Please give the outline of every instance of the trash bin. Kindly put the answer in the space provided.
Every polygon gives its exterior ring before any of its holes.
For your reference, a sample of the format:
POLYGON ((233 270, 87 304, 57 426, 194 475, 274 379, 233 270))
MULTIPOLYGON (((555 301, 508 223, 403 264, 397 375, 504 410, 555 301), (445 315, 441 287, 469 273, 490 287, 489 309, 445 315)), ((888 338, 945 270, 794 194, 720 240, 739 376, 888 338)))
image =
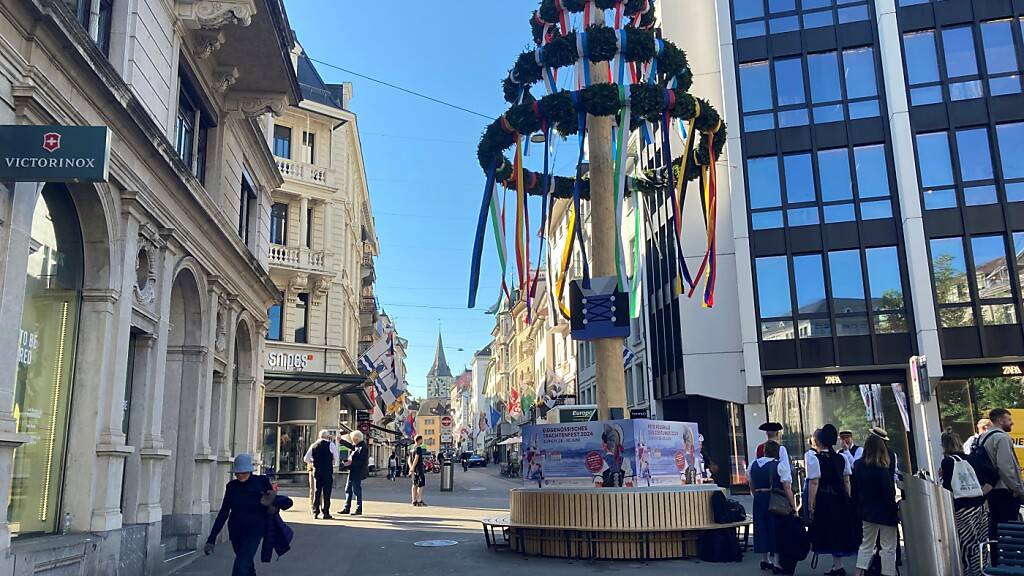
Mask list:
POLYGON ((440 491, 447 491, 449 492, 453 490, 454 480, 454 464, 449 460, 445 460, 442 464, 441 474, 440 491))

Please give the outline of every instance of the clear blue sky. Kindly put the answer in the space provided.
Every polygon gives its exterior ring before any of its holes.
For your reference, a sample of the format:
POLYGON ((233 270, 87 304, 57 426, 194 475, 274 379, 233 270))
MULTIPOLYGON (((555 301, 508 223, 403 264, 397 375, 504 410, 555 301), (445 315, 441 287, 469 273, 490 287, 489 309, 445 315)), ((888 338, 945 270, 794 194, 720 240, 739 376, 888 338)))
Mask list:
MULTIPOLYGON (((381 248, 377 266, 377 292, 380 303, 397 322, 399 333, 410 341, 407 378, 415 396, 425 394, 425 376, 433 359, 437 330, 441 322, 449 365, 456 375, 489 340, 494 318, 482 312, 496 300, 500 284, 492 242, 487 245, 477 310, 466 310, 469 263, 484 178, 476 160, 476 145, 489 120, 438 105, 318 64, 318 69, 326 82, 352 81, 355 93, 350 107, 358 116, 365 164, 381 248)), ((433 0, 429 2, 385 1, 361 4, 331 0, 285 0, 291 23, 307 53, 312 57, 495 117, 506 110, 499 84, 519 54, 532 43, 528 19, 538 0, 433 0)))

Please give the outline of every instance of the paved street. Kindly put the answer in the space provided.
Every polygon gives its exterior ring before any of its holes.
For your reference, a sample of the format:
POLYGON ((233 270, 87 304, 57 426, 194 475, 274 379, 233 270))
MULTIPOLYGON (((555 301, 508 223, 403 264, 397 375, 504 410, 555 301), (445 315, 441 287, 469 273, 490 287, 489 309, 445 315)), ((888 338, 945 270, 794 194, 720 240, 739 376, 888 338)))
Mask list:
MULTIPOLYGON (((647 576, 716 575, 727 569, 734 574, 760 574, 754 555, 747 553, 744 564, 710 564, 694 561, 652 562, 646 565, 636 562, 574 562, 521 556, 506 552, 494 552, 486 548, 478 520, 507 508, 507 490, 520 484, 497 476, 497 468, 493 466, 484 469, 472 469, 467 473, 456 470, 456 489, 450 493, 438 492, 439 474, 428 477, 427 508, 413 508, 408 503, 408 478, 392 483, 382 478, 368 479, 364 484, 364 517, 337 516, 333 521, 313 520, 310 515, 308 499, 298 492, 290 493, 297 505, 283 515, 296 532, 292 550, 282 559, 271 564, 257 564, 259 573, 265 575, 386 575, 445 576, 469 574, 507 574, 529 572, 546 575, 566 575, 600 573, 624 573, 642 568, 647 576), (456 546, 442 548, 414 547, 414 541, 448 539, 459 541, 456 546)), ((201 557, 176 575, 182 576, 230 575, 232 556, 230 544, 221 543, 213 557, 201 557)), ((335 492, 332 509, 336 511, 342 508, 341 489, 335 492)), ((806 564, 797 574, 808 575, 812 573, 806 564)))

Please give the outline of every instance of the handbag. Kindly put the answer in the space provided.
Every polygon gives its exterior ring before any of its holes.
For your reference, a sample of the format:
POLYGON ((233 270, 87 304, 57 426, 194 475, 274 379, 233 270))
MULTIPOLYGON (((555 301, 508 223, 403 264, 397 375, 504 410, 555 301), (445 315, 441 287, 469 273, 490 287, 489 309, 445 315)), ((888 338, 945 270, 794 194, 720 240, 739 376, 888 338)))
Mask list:
POLYGON ((956 455, 949 456, 954 462, 950 484, 951 491, 953 495, 954 499, 975 498, 982 497, 984 494, 979 480, 971 463, 963 459, 956 455))
POLYGON ((783 490, 782 487, 776 484, 775 479, 778 476, 777 469, 773 472, 772 479, 772 483, 769 501, 769 512, 774 515, 781 516, 791 516, 795 511, 789 499, 783 490))

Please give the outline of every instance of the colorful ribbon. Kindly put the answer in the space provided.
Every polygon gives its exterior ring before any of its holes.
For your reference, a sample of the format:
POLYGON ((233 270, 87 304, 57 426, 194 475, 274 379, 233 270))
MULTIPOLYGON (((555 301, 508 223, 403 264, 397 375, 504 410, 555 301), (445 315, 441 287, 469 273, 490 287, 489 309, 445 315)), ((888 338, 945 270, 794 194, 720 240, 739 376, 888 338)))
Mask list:
MULTIPOLYGON (((581 207, 580 189, 582 182, 582 175, 579 169, 582 164, 585 150, 586 128, 587 124, 586 113, 579 92, 573 92, 572 97, 575 108, 578 112, 578 127, 579 149, 577 164, 577 176, 574 183, 573 198, 573 205, 577 215, 582 214, 581 207)), ((590 275, 585 243, 581 224, 576 227, 582 257, 583 271, 582 283, 585 288, 590 288, 590 275)))
POLYGON ((623 292, 631 292, 626 272, 622 242, 621 226, 623 217, 626 173, 626 161, 628 149, 628 136, 631 117, 630 96, 630 85, 619 86, 619 94, 620 100, 623 104, 621 121, 618 130, 616 146, 614 170, 615 186, 613 196, 615 211, 615 227, 613 231, 615 238, 615 256, 616 272, 619 290, 623 292))
POLYGON ((488 210, 493 200, 496 166, 493 162, 487 174, 487 179, 480 209, 471 262, 468 308, 475 308, 479 282, 479 278, 484 240, 486 233, 488 210))
POLYGON ((565 243, 563 247, 559 274, 556 281, 555 297, 557 302, 558 309, 562 316, 567 320, 571 319, 570 311, 564 302, 564 289, 567 277, 577 233, 576 207, 570 205, 568 208, 567 225, 567 233, 565 243))

